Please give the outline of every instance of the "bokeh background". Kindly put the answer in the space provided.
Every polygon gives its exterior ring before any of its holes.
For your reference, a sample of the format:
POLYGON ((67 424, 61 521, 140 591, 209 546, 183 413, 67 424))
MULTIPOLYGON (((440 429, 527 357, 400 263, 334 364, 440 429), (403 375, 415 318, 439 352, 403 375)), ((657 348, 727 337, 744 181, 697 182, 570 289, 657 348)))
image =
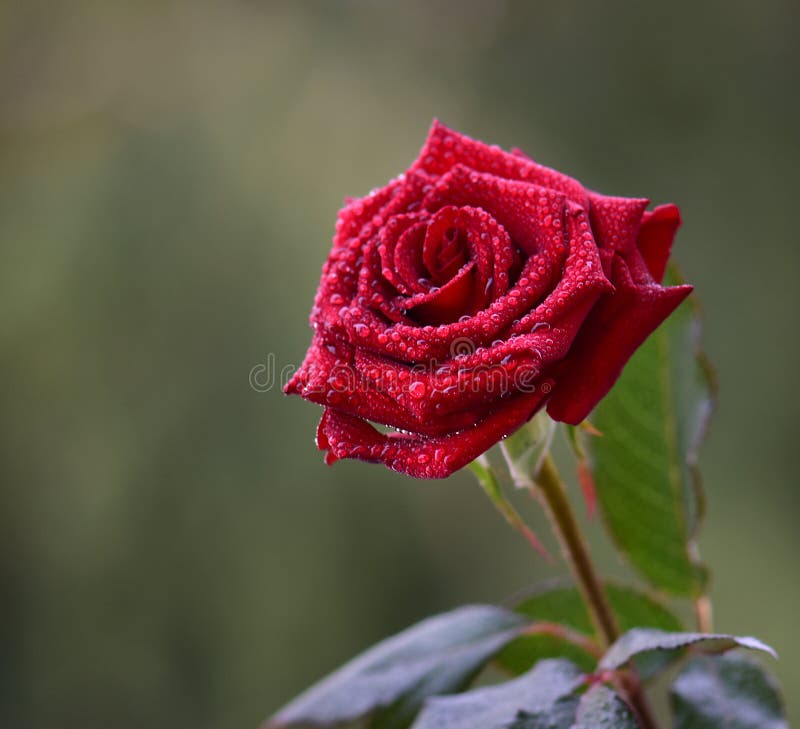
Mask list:
MULTIPOLYGON (((383 183, 413 161, 433 115, 474 136, 527 152, 605 192, 679 202, 686 218, 675 253, 706 307, 708 350, 719 371, 722 401, 702 460, 711 507, 700 545, 713 570, 718 629, 761 635, 783 654, 777 665, 795 722, 800 718, 797 443, 799 354, 797 209, 800 117, 798 4, 786 0, 648 3, 506 2, 210 2, 29 2, 0 3, 0 725, 11 728, 253 727, 294 693, 375 640, 429 614, 469 601, 498 601, 538 578, 556 574, 507 530, 466 473, 435 483, 415 482, 364 464, 342 463, 328 470, 312 444, 318 408, 248 384, 253 366, 298 364, 310 338, 307 315, 341 200, 383 183)), ((603 545, 602 562, 612 572, 622 569, 603 545)), ((546 534, 543 518, 529 507, 531 523, 546 534)), ((607 546, 599 525, 591 524, 593 538, 607 546)))

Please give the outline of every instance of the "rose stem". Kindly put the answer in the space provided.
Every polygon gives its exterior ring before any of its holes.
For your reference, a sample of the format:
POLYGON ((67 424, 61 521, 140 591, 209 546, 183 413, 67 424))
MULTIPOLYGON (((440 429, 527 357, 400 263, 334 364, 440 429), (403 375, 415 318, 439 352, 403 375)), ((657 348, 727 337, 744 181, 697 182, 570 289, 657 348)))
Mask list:
POLYGON ((709 633, 713 632, 713 613, 711 600, 708 595, 704 594, 696 598, 694 605, 697 624, 699 632, 709 633))
POLYGON ((535 480, 540 490, 540 495, 549 515, 564 556, 572 571, 586 603, 593 623, 604 645, 608 647, 618 638, 619 632, 614 615, 608 603, 593 565, 584 539, 562 481, 552 457, 548 455, 544 459, 535 480))
MULTIPOLYGON (((584 538, 562 480, 552 457, 548 454, 544 459, 535 480, 538 489, 532 489, 533 494, 543 502, 565 558, 571 569, 587 606, 591 619, 604 646, 609 647, 619 636, 619 628, 594 567, 584 538)), ((625 682, 625 688, 643 726, 647 729, 654 729, 657 725, 637 680, 625 682)))

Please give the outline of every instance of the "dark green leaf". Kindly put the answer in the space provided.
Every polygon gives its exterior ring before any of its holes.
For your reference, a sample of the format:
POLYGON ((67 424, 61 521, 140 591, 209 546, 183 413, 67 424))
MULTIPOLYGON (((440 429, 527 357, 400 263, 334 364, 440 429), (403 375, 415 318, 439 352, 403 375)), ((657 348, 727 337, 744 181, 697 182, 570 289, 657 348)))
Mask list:
POLYGON ((579 698, 573 694, 557 700, 552 706, 545 710, 532 712, 521 712, 513 723, 509 725, 508 729, 572 729, 575 719, 579 698))
POLYGON ((267 722, 265 729, 292 726, 328 726, 351 722, 384 707, 394 706, 400 714, 394 718, 385 717, 386 726, 407 726, 427 696, 462 690, 494 654, 517 635, 527 622, 524 617, 499 607, 478 605, 464 607, 426 620, 375 646, 303 693, 267 722))
POLYGON ((676 729, 788 729, 780 693, 774 680, 755 661, 744 655, 734 652, 721 656, 702 656, 692 659, 677 678, 672 688, 671 697, 676 729))
POLYGON ((636 729, 639 725, 627 705, 615 692, 604 686, 595 686, 582 696, 578 705, 576 721, 571 729, 636 729))
POLYGON ((636 655, 652 651, 672 651, 692 645, 707 652, 722 652, 738 646, 762 651, 776 657, 775 650, 753 637, 740 637, 724 634, 686 633, 671 633, 654 629, 636 628, 622 635, 609 649, 599 664, 600 669, 617 669, 625 664, 636 655))
MULTIPOLYGON (((544 717, 551 712, 557 711, 563 715, 563 699, 570 696, 583 680, 576 666, 564 660, 549 660, 541 662, 530 672, 520 677, 499 685, 481 688, 455 696, 430 698, 426 703, 412 729, 503 729, 528 715, 544 717)), ((540 723, 534 727, 548 726, 540 723)))
POLYGON ((704 435, 714 400, 713 378, 705 358, 698 352, 699 320, 695 303, 690 296, 640 348, 629 361, 616 385, 592 413, 591 421, 604 435, 588 439, 599 500, 606 524, 619 549, 650 582, 660 588, 678 595, 696 595, 702 592, 706 578, 705 570, 693 560, 691 544, 702 510, 701 488, 696 465, 697 450, 704 435))
POLYGON ((565 658, 576 664, 584 671, 591 672, 597 664, 597 657, 565 638, 543 633, 521 636, 508 645, 498 656, 498 663, 513 674, 519 675, 530 669, 537 661, 548 658, 565 658))
MULTIPOLYGON (((546 588, 519 603, 515 609, 529 618, 531 622, 549 622, 556 623, 590 637, 594 636, 594 629, 580 593, 575 587, 560 585, 546 588)), ((501 651, 497 659, 505 668, 517 674, 527 671, 535 662, 544 658, 563 657, 571 660, 584 670, 592 671, 598 662, 596 656, 564 639, 544 634, 523 635, 513 641, 501 651)), ((683 629, 680 620, 655 599, 632 587, 608 583, 603 586, 623 632, 638 626, 659 628, 666 631, 674 632, 683 629)), ((657 666, 647 666, 643 672, 649 676, 657 666)))

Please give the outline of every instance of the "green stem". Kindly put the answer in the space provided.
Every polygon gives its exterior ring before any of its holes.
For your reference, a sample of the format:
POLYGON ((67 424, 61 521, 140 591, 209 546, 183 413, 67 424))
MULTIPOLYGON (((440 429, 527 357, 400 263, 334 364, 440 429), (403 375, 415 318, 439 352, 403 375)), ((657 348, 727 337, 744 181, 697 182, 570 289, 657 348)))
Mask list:
POLYGON ((592 621, 603 644, 608 648, 620 635, 614 614, 608 602, 590 557, 588 550, 573 509, 552 457, 548 455, 543 461, 541 468, 536 478, 538 492, 549 514, 554 530, 559 541, 565 558, 571 569, 587 606, 592 621))
MULTIPOLYGON (((584 538, 562 480, 552 457, 548 454, 543 460, 539 472, 535 475, 536 487, 531 489, 535 496, 540 497, 546 509, 565 558, 571 569, 581 592, 593 623, 604 647, 609 647, 619 636, 619 629, 612 609, 607 599, 593 564, 584 538)), ((656 729, 657 725, 637 677, 632 673, 619 681, 644 729, 656 729)))

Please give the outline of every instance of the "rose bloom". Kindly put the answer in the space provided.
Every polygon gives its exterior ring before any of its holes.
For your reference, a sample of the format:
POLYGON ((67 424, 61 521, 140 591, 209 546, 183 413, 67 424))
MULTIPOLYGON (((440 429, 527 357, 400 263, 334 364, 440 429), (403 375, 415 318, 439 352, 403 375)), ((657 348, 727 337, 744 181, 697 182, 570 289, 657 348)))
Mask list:
POLYGON ((553 419, 577 425, 612 387, 629 357, 691 291, 691 286, 661 286, 673 238, 681 220, 677 206, 669 204, 647 211, 648 199, 610 197, 590 191, 572 177, 537 164, 520 151, 507 152, 464 136, 435 121, 419 157, 407 172, 364 198, 348 200, 339 215, 332 249, 324 266, 310 319, 314 334, 306 359, 284 390, 324 406, 316 441, 329 463, 345 457, 380 463, 419 479, 446 477, 519 428, 544 406, 553 419))

